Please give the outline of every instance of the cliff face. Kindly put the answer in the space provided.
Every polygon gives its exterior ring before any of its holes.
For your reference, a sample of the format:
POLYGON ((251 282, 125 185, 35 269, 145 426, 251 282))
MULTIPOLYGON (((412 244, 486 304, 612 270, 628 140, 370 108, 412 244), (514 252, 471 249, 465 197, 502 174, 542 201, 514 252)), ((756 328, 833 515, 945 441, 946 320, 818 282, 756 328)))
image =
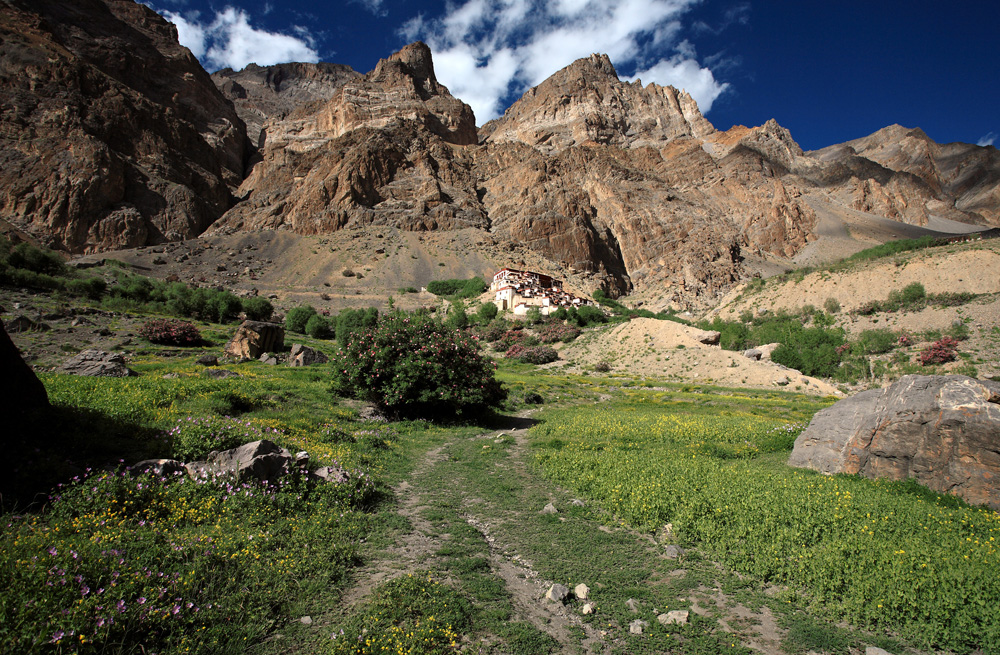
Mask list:
POLYGON ((270 119, 282 119, 299 107, 313 102, 328 100, 346 83, 362 76, 349 66, 330 63, 287 63, 264 67, 253 64, 238 72, 228 68, 213 73, 211 77, 225 98, 233 102, 237 113, 246 125, 247 133, 255 147, 263 148, 267 133, 263 131, 264 123, 270 119))
POLYGON ((11 0, 0 5, 0 190, 0 218, 54 246, 75 252, 122 248, 198 235, 227 210, 232 202, 231 192, 243 179, 246 139, 243 124, 190 52, 178 44, 175 28, 150 9, 129 0, 75 0, 71 4, 54 0, 11 0))
POLYGON ((471 172, 471 152, 461 146, 475 145, 478 139, 472 109, 453 97, 435 78, 429 47, 417 42, 379 62, 375 70, 340 87, 329 101, 301 106, 285 119, 265 122, 266 139, 260 159, 238 192, 245 198, 214 229, 292 229, 305 235, 368 225, 392 225, 411 230, 487 227, 486 213, 477 196, 477 186, 471 172))

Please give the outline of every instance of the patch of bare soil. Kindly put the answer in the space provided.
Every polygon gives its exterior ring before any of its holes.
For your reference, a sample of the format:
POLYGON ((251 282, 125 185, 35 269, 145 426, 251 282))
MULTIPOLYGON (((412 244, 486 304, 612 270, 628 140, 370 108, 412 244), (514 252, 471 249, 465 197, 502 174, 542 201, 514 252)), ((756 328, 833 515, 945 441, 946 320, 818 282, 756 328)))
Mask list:
POLYGON ((823 395, 837 395, 841 392, 823 380, 807 376, 767 360, 755 361, 738 352, 722 350, 719 346, 707 345, 697 340, 701 330, 670 321, 651 319, 636 319, 586 338, 582 338, 560 351, 560 358, 572 363, 563 370, 581 372, 601 362, 609 363, 612 372, 662 378, 669 381, 688 382, 736 387, 779 388, 823 395))

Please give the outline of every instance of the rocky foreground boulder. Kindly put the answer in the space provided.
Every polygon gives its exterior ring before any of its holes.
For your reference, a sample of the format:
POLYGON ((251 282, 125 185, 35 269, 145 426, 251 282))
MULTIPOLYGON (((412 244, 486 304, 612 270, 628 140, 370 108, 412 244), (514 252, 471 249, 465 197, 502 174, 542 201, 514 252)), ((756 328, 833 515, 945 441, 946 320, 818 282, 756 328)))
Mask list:
POLYGON ((280 324, 248 320, 243 322, 225 348, 225 355, 241 360, 259 359, 261 355, 270 352, 281 352, 284 347, 284 329, 280 324))
POLYGON ((95 349, 86 349, 67 360, 58 368, 58 372, 73 375, 103 377, 125 377, 137 375, 127 365, 124 354, 108 352, 95 349))
POLYGON ((885 389, 867 391, 841 401, 815 415, 807 429, 797 438, 789 462, 790 466, 814 469, 827 474, 844 473, 899 480, 911 477, 933 490, 955 494, 973 504, 985 504, 1000 511, 1000 383, 954 375, 946 376, 907 375, 885 389))
POLYGON ((0 431, 11 438, 29 414, 49 406, 47 393, 43 385, 34 372, 24 361, 5 330, 3 322, 0 320, 0 413, 4 418, 8 428, 0 431))

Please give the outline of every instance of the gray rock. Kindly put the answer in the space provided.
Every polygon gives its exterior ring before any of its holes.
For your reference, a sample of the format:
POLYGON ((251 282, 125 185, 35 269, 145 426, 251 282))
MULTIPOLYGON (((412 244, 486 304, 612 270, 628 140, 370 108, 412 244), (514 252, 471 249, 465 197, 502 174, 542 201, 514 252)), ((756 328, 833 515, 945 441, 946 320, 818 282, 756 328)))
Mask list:
POLYGON ((640 619, 636 619, 629 624, 629 632, 632 634, 643 634, 645 628, 649 626, 648 622, 640 619))
POLYGON ((215 355, 209 354, 204 354, 196 360, 197 364, 205 366, 218 366, 218 359, 215 355))
POLYGON ((860 474, 870 478, 904 479, 910 477, 933 490, 956 494, 972 504, 985 504, 996 510, 1000 510, 1000 442, 1000 383, 959 376, 929 376, 907 375, 883 390, 866 391, 841 401, 815 415, 807 429, 797 438, 789 462, 790 466, 809 468, 828 474, 837 473, 860 474))
POLYGON ((269 440, 261 440, 253 442, 225 451, 211 453, 208 458, 208 463, 221 471, 235 473, 239 481, 254 479, 260 481, 275 480, 288 474, 292 468, 293 460, 292 455, 269 440))
POLYGON ((590 588, 585 584, 580 582, 574 589, 574 594, 578 599, 582 600, 586 600, 589 598, 589 594, 590 588))
POLYGON ((700 331, 693 334, 692 337, 701 343, 707 345, 717 345, 720 343, 721 333, 717 331, 700 331))
POLYGON ((121 377, 133 376, 137 374, 128 368, 123 354, 106 352, 95 349, 87 349, 68 359, 57 370, 63 373, 84 376, 121 377))
POLYGON ((551 601, 562 602, 569 596, 570 591, 568 587, 560 584, 552 584, 544 596, 551 601))
POLYGON ((688 624, 689 614, 689 610, 673 610, 666 613, 661 614, 657 616, 658 622, 662 625, 680 624, 678 625, 688 624))
POLYGON ((31 331, 47 331, 52 328, 46 324, 41 322, 35 322, 23 314, 17 316, 6 323, 6 331, 9 333, 17 333, 31 331))
POLYGON ((865 655, 893 655, 886 650, 876 647, 872 646, 868 646, 865 651, 865 655))
POLYGON ((577 499, 571 499, 570 504, 576 507, 582 507, 586 506, 586 504, 583 500, 577 499))
POLYGON ((582 613, 586 615, 592 614, 595 610, 595 606, 591 603, 585 603, 582 608, 582 613))
POLYGON ((639 602, 632 598, 629 598, 625 603, 630 612, 635 613, 639 612, 639 602))
POLYGON ((524 395, 524 404, 544 404, 544 399, 540 394, 533 392, 529 392, 524 395))
POLYGON ((260 356, 259 361, 264 364, 273 366, 278 364, 278 360, 274 355, 269 353, 265 353, 260 356))
POLYGON ((559 513, 553 503, 547 503, 539 513, 544 514, 554 514, 559 513))
POLYGON ((755 348, 743 351, 743 355, 748 358, 752 360, 757 361, 761 360, 763 354, 760 349, 755 348))
POLYGON ((311 366, 309 365, 326 363, 329 361, 327 356, 323 353, 308 346, 300 344, 293 344, 289 358, 289 366, 296 367, 311 366))
POLYGON ((312 617, 307 615, 307 616, 300 617, 299 622, 304 625, 312 625, 313 621, 312 617))
POLYGON ((348 477, 346 472, 344 469, 337 467, 321 467, 313 471, 312 475, 319 479, 329 482, 340 483, 348 482, 348 477))
POLYGON ((684 554, 685 550, 682 548, 674 544, 669 544, 665 546, 664 553, 667 558, 671 559, 675 559, 679 557, 684 554))

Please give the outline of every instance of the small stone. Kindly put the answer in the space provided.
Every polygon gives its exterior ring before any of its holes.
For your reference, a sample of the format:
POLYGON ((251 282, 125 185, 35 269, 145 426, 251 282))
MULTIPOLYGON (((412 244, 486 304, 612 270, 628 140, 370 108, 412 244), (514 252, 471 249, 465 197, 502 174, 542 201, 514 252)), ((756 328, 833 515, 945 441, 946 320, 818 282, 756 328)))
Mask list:
POLYGON ((570 501, 571 505, 578 507, 583 507, 585 506, 585 502, 579 499, 573 499, 570 501))
POLYGON ((668 544, 665 548, 665 556, 670 559, 675 559, 679 557, 685 553, 684 549, 676 545, 672 544, 668 544))
POLYGON ((578 599, 582 600, 586 600, 589 598, 589 594, 590 588, 585 584, 580 582, 574 589, 574 594, 578 599))
POLYGON ((632 634, 643 634, 644 628, 648 627, 648 622, 640 619, 636 619, 629 624, 629 632, 632 634))
POLYGON ((666 613, 658 615, 657 618, 658 622, 662 625, 678 624, 681 625, 688 623, 689 615, 689 610, 673 610, 666 613))
POLYGON ((313 621, 312 617, 307 615, 300 618, 298 621, 304 625, 312 625, 313 621))
POLYGON ((582 612, 583 614, 588 615, 594 613, 596 607, 591 603, 587 603, 583 605, 582 612))
POLYGON ((554 514, 559 513, 553 503, 547 503, 540 512, 542 514, 554 514))
POLYGON ((872 646, 868 646, 865 651, 865 655, 892 655, 887 651, 877 647, 872 646))
POLYGON ((197 364, 205 366, 218 366, 218 359, 215 355, 209 354, 205 354, 198 358, 196 361, 197 364))
POLYGON ((632 598, 629 598, 625 603, 629 610, 633 613, 637 613, 639 610, 639 602, 632 598))
POLYGON ((552 601, 561 602, 567 598, 569 594, 569 588, 560 584, 553 584, 546 593, 545 597, 552 601))

